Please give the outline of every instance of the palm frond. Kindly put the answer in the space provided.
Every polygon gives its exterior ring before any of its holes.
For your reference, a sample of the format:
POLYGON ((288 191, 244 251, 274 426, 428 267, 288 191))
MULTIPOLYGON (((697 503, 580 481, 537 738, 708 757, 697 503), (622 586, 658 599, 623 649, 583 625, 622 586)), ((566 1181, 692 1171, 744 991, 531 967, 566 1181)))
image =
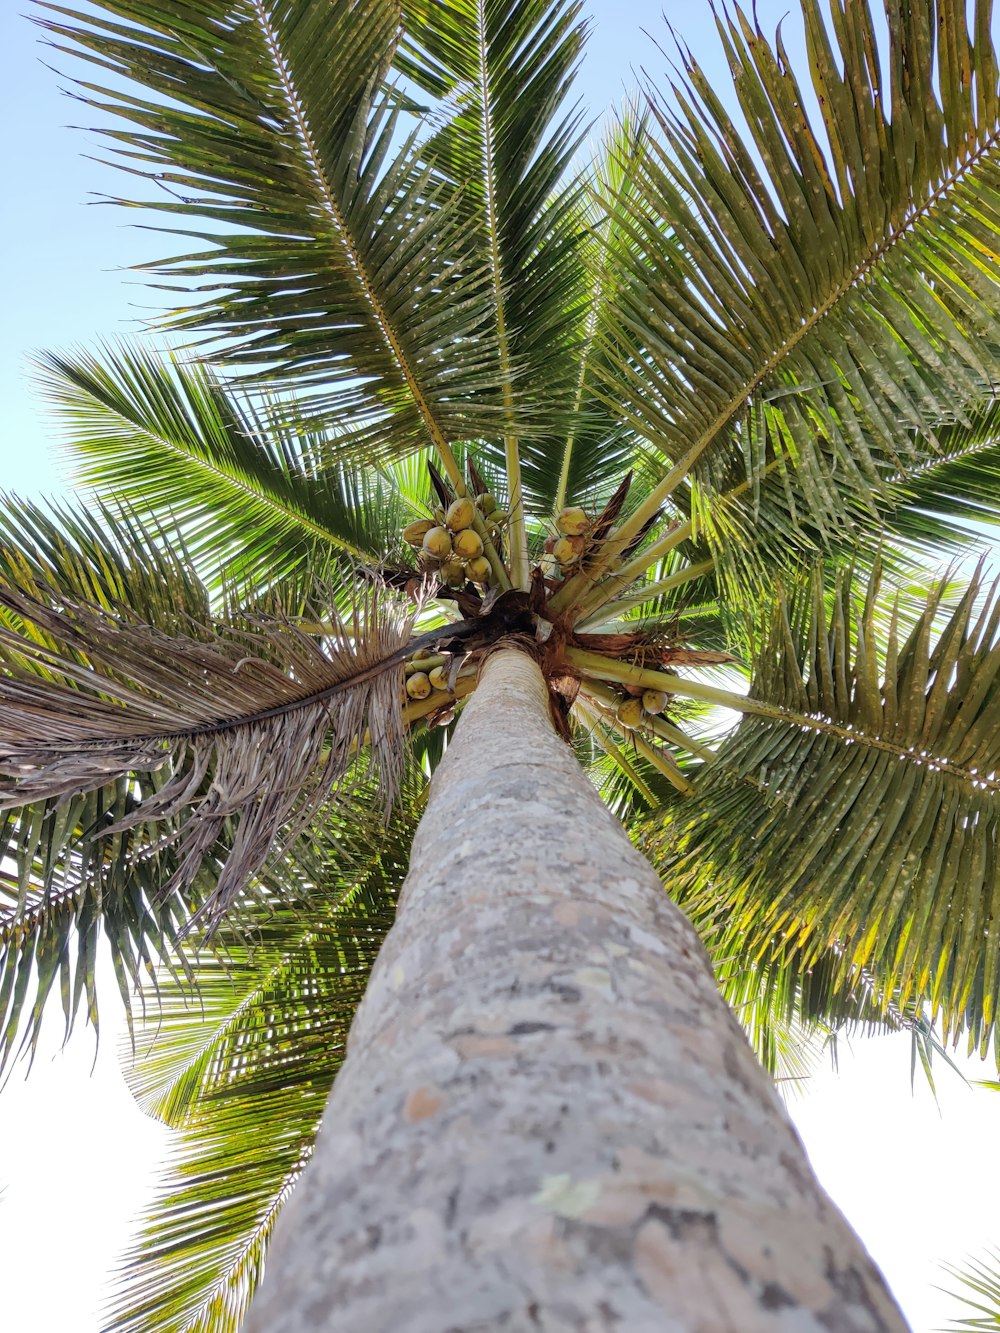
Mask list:
POLYGON ((567 170, 581 139, 581 115, 562 109, 586 37, 580 0, 457 0, 447 6, 423 0, 408 0, 404 7, 407 38, 415 47, 412 60, 399 63, 424 87, 447 90, 438 125, 423 149, 428 160, 454 183, 476 252, 491 278, 506 411, 504 455, 514 524, 522 513, 521 464, 526 487, 537 493, 553 475, 552 456, 559 437, 573 429, 578 412, 578 361, 586 301, 586 275, 581 254, 588 221, 582 210, 581 185, 567 170), (518 440, 517 420, 548 416, 549 439, 518 440))
POLYGON ((247 367, 315 391, 313 410, 325 420, 351 424, 351 448, 394 455, 433 444, 448 458, 450 440, 486 433, 497 424, 497 361, 488 278, 469 257, 462 210, 420 155, 401 118, 402 99, 382 87, 401 33, 399 6, 392 0, 276 3, 270 0, 208 0, 196 6, 174 0, 108 0, 83 10, 44 3, 41 23, 54 47, 88 60, 98 81, 77 80, 81 100, 125 126, 101 130, 120 166, 164 189, 154 206, 199 248, 155 265, 168 290, 185 294, 167 325, 214 349, 230 366, 247 367))
POLYGON ((631 158, 636 184, 618 208, 632 245, 623 249, 619 293, 604 335, 615 367, 605 387, 627 420, 662 453, 662 479, 620 531, 621 541, 633 534, 692 472, 707 495, 721 488, 737 457, 753 479, 777 458, 794 471, 802 502, 798 514, 825 537, 856 527, 859 509, 877 519, 878 499, 937 456, 936 425, 960 418, 993 388, 998 340, 997 185, 1000 162, 997 67, 985 2, 976 5, 970 33, 965 6, 954 0, 885 0, 890 44, 884 74, 869 5, 832 6, 833 44, 818 0, 803 0, 802 9, 820 128, 811 125, 810 98, 793 73, 779 32, 772 47, 738 6, 717 22, 750 138, 743 139, 697 62, 684 50, 672 108, 654 92, 650 100, 659 133, 631 158))
POLYGON ((270 585, 329 553, 377 564, 399 525, 399 509, 388 486, 375 491, 347 466, 324 463, 328 443, 325 435, 303 436, 283 423, 280 404, 257 400, 222 382, 214 372, 171 355, 158 356, 138 345, 126 345, 70 355, 47 353, 40 358, 42 392, 58 413, 57 422, 74 464, 75 479, 107 501, 182 535, 186 553, 215 586, 224 570, 227 578, 270 585))
POLYGON ((859 606, 842 586, 828 614, 819 576, 808 591, 778 599, 772 621, 756 653, 750 696, 738 707, 748 713, 702 774, 696 799, 665 826, 660 847, 661 868, 694 912, 725 913, 728 946, 752 960, 801 949, 805 958, 836 949, 845 981, 859 968, 876 978, 880 995, 905 1008, 925 999, 931 1015, 941 1015, 946 1035, 964 1027, 984 1051, 996 1024, 1000 963, 993 926, 1000 901, 997 842, 1000 813, 1000 604, 995 587, 976 610, 980 587, 975 581, 936 637, 933 630, 943 588, 931 593, 925 610, 904 642, 892 617, 884 649, 876 639, 878 589, 873 583, 859 606))
POLYGON ((225 922, 212 941, 192 958, 190 980, 163 978, 148 997, 149 1013, 136 1027, 135 1051, 126 1055, 126 1076, 140 1104, 177 1130, 169 1163, 142 1231, 120 1263, 118 1291, 107 1326, 120 1330, 238 1330, 259 1278, 273 1222, 310 1153, 329 1089, 342 1061, 347 1033, 374 959, 392 922, 398 888, 405 873, 416 808, 410 791, 403 810, 386 828, 376 816, 372 799, 353 801, 349 813, 335 812, 316 829, 312 845, 299 845, 276 873, 280 882, 267 908, 253 907, 225 922), (289 875, 309 896, 292 900, 289 875))
POLYGON ((962 1317, 954 1316, 947 1328, 947 1333, 958 1333, 962 1330, 981 1330, 985 1333, 996 1333, 1000 1328, 1000 1250, 987 1251, 985 1259, 970 1259, 961 1267, 945 1265, 947 1273, 961 1284, 960 1289, 948 1291, 968 1312, 962 1317))
POLYGON ((317 641, 281 618, 247 617, 241 626, 192 625, 185 636, 169 635, 143 622, 123 605, 112 610, 71 600, 51 588, 41 597, 0 586, 0 651, 5 674, 0 679, 1 772, 4 776, 0 809, 83 795, 134 775, 168 774, 168 780, 103 832, 117 834, 142 825, 148 846, 158 845, 157 824, 186 812, 177 839, 179 865, 161 893, 185 894, 194 884, 203 859, 230 826, 233 840, 208 904, 198 909, 217 920, 263 863, 279 830, 307 820, 329 796, 365 746, 381 774, 388 807, 396 788, 403 746, 402 661, 410 634, 410 614, 369 583, 354 596, 352 620, 344 622, 325 607, 323 640, 317 641))

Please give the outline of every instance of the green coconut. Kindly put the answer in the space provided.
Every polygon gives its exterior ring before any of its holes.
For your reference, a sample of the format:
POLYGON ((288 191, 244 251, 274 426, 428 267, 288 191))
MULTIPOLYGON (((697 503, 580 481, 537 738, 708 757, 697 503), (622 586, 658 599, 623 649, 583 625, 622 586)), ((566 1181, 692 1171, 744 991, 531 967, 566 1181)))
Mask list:
POLYGON ((442 579, 449 587, 456 588, 464 586, 466 579, 466 572, 464 564, 461 560, 453 558, 442 564, 439 572, 442 579))
POLYGON ((564 568, 578 561, 579 555, 571 539, 566 536, 555 542, 552 553, 560 565, 564 568))
POLYGON ((402 531, 402 535, 405 541, 410 545, 417 548, 421 547, 425 536, 435 525, 432 520, 417 520, 405 526, 402 531))

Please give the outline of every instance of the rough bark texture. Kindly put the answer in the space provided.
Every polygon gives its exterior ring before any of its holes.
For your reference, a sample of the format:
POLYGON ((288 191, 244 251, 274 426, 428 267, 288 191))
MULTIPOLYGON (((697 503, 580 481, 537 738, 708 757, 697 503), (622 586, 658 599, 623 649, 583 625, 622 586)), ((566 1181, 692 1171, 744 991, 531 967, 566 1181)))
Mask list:
POLYGON ((904 1322, 865 1250, 817 1183, 780 1101, 719 994, 701 945, 549 725, 544 683, 533 661, 512 649, 492 656, 433 785, 395 925, 371 978, 308 1170, 280 1219, 246 1333, 471 1333, 476 1330, 654 1333, 849 1333, 906 1329, 904 1322))

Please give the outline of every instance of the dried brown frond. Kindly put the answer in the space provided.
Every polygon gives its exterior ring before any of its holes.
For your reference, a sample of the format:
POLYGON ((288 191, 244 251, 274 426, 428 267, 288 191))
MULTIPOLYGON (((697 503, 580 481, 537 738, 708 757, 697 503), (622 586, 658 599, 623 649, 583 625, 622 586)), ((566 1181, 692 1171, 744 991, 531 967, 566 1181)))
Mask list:
POLYGON ((44 599, 0 584, 0 775, 0 809, 92 790, 113 778, 168 768, 166 784, 105 832, 157 826, 175 820, 179 865, 162 894, 188 890, 206 856, 228 830, 232 842, 212 895, 199 914, 214 925, 273 851, 278 834, 287 839, 327 801, 364 750, 377 769, 387 807, 397 791, 405 738, 402 716, 402 664, 410 638, 411 617, 400 601, 367 580, 358 582, 350 619, 337 618, 332 594, 316 615, 324 624, 323 638, 312 637, 279 616, 249 615, 237 625, 192 627, 191 635, 172 636, 138 620, 123 606, 109 610, 47 592, 44 599))

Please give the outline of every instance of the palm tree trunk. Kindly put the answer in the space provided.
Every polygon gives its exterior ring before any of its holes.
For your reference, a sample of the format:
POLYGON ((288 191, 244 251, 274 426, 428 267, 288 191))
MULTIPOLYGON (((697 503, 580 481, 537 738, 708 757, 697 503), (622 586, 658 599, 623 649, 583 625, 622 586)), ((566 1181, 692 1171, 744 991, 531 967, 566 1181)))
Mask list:
POLYGON ((718 992, 700 943, 550 726, 546 688, 535 662, 513 648, 492 655, 432 786, 394 926, 357 1016, 311 1164, 277 1224, 264 1282, 247 1321, 247 1333, 471 1333, 476 1330, 643 1333, 902 1330, 907 1327, 868 1255, 816 1181, 781 1103, 718 992))

